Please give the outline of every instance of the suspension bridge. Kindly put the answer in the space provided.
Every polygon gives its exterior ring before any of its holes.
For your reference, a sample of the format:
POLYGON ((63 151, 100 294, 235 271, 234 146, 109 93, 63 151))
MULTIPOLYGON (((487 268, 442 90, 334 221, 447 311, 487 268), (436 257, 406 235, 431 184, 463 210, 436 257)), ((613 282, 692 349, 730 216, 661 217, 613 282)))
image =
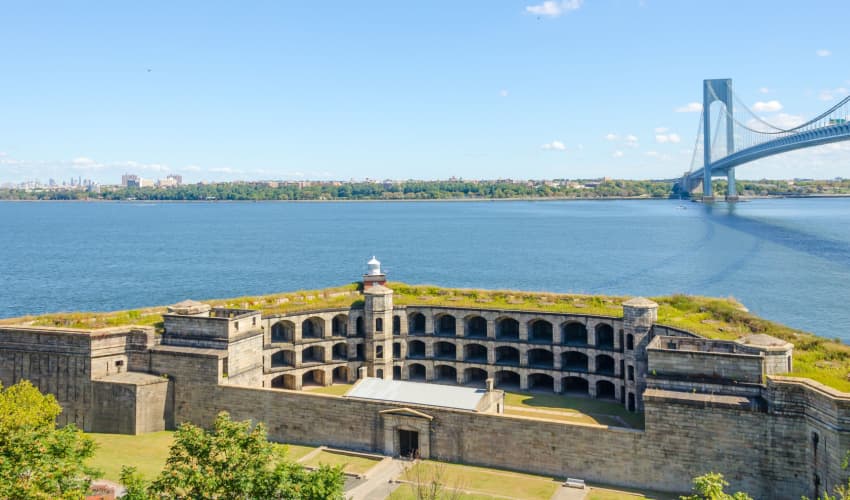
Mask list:
POLYGON ((703 94, 703 109, 689 171, 677 182, 678 192, 692 192, 702 185, 703 201, 714 201, 714 196, 711 179, 716 176, 725 176, 727 180, 726 201, 738 200, 735 178, 735 168, 746 163, 781 153, 850 139, 850 95, 816 117, 793 127, 785 128, 772 124, 760 117, 748 107, 733 92, 731 79, 704 79, 703 94), (715 119, 711 120, 711 103, 719 102, 715 119), (724 126, 718 126, 722 120, 724 126))

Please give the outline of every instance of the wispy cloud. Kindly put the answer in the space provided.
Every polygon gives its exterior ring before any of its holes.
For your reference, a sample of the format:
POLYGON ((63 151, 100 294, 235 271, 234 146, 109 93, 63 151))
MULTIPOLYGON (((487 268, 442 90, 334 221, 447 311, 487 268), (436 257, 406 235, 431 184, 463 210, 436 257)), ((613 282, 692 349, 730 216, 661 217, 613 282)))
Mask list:
POLYGON ((670 133, 668 134, 656 134, 655 137, 656 142, 661 144, 670 143, 676 144, 682 141, 679 135, 675 133, 670 133))
POLYGON ((777 100, 771 100, 769 101, 758 101, 754 103, 752 107, 753 111, 760 112, 775 112, 779 111, 783 109, 783 105, 777 100))
POLYGON ((608 133, 605 137, 606 140, 609 141, 615 141, 620 137, 616 134, 612 133, 608 133))
POLYGON ((582 6, 584 0, 565 0, 557 1, 547 0, 540 4, 527 6, 525 8, 526 12, 539 16, 545 16, 554 18, 578 9, 582 6))
POLYGON ((758 89, 759 93, 764 94, 766 94, 770 92, 770 89, 766 87, 762 87, 758 89))
POLYGON ((675 112, 681 113, 688 112, 702 112, 702 104, 698 102, 691 102, 685 105, 675 109, 675 112))
POLYGON ((826 49, 818 49, 815 54, 819 57, 827 57, 831 55, 832 54, 830 50, 826 49))
POLYGON ((554 140, 552 142, 548 143, 542 145, 541 148, 545 150, 561 151, 565 151, 567 149, 565 145, 562 141, 554 140))
POLYGON ((238 174, 244 173, 242 172, 244 171, 237 169, 236 169, 229 167, 216 167, 208 169, 210 172, 215 173, 238 174))
POLYGON ((630 134, 625 136, 625 145, 629 147, 635 148, 639 147, 639 141, 637 136, 630 134))
POLYGON ((509 91, 505 89, 503 89, 499 91, 499 96, 504 98, 509 96, 509 91))
POLYGON ((657 134, 661 134, 667 132, 669 129, 666 127, 657 127, 653 130, 657 134))
POLYGON ((612 155, 613 158, 621 158, 625 155, 624 154, 622 151, 616 150, 618 151, 614 151, 612 155))
POLYGON ((838 97, 843 97, 850 92, 847 88, 843 87, 839 87, 834 89, 826 89, 819 92, 818 98, 823 101, 830 101, 835 99, 838 97))

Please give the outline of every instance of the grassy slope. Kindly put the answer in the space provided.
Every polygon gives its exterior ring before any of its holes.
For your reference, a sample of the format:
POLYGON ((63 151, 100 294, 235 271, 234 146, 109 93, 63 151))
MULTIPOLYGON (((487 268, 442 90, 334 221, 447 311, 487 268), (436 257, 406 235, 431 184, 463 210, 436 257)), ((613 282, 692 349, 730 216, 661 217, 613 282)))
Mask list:
MULTIPOLYGON (((652 298, 659 303, 658 323, 690 331, 711 338, 731 340, 750 333, 764 333, 792 342, 795 346, 794 368, 790 375, 810 378, 839 390, 850 392, 850 347, 840 342, 819 337, 760 318, 746 311, 733 299, 726 299, 676 295, 652 298)), ((627 297, 492 290, 447 289, 435 286, 388 283, 394 291, 394 302, 398 305, 426 305, 491 309, 521 310, 613 316, 618 317, 622 314, 621 304, 627 297)), ((265 314, 285 313, 318 309, 359 307, 363 299, 357 292, 359 284, 353 283, 345 286, 315 291, 301 291, 261 296, 211 300, 206 301, 215 306, 260 309, 265 314)), ((154 307, 148 309, 99 313, 58 313, 0 320, 0 324, 24 324, 88 329, 131 324, 161 326, 164 307, 154 307)))
POLYGON ((450 491, 456 489, 483 494, 485 499, 487 494, 528 499, 549 499, 559 487, 559 483, 549 477, 464 465, 431 461, 423 461, 417 463, 402 475, 402 479, 423 484, 435 481, 443 485, 450 491))

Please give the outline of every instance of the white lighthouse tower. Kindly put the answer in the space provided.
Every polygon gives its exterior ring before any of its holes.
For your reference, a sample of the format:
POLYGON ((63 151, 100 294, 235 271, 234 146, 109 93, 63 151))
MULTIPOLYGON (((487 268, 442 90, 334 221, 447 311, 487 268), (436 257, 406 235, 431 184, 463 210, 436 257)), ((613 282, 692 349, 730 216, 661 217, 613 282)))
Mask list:
POLYGON ((363 275, 363 288, 366 290, 375 285, 385 285, 386 281, 386 275, 382 272, 380 262, 373 255, 367 264, 368 269, 366 274, 363 275))

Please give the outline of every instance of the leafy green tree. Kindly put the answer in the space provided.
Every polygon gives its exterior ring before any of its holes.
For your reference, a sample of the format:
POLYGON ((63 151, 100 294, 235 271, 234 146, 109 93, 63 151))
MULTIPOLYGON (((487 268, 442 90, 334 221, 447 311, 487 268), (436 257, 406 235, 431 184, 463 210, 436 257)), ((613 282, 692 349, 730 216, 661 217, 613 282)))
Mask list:
POLYGON ((97 476, 98 471, 85 465, 85 461, 94 454, 95 442, 72 424, 56 429, 56 417, 61 413, 61 408, 52 395, 44 395, 27 380, 4 389, 0 385, 0 498, 11 499, 78 499, 83 497, 88 490, 91 478, 97 476))
POLYGON ((733 494, 728 494, 723 491, 729 484, 720 473, 708 473, 693 479, 693 489, 696 493, 695 495, 681 496, 680 500, 753 500, 750 496, 742 492, 737 492, 733 494))
POLYGON ((149 486, 132 467, 122 469, 121 481, 128 489, 128 500, 169 499, 206 499, 227 500, 272 499, 313 500, 342 498, 344 479, 341 468, 324 466, 313 472, 308 472, 301 466, 285 459, 285 451, 278 445, 268 442, 264 425, 251 426, 250 421, 234 422, 226 411, 217 416, 212 430, 207 431, 188 423, 182 424, 177 431, 164 470, 149 486))

